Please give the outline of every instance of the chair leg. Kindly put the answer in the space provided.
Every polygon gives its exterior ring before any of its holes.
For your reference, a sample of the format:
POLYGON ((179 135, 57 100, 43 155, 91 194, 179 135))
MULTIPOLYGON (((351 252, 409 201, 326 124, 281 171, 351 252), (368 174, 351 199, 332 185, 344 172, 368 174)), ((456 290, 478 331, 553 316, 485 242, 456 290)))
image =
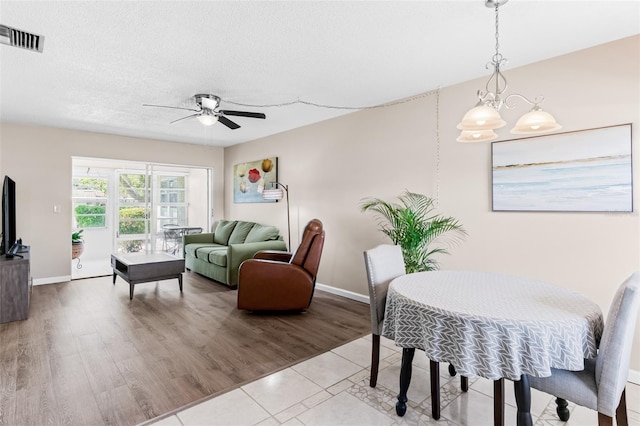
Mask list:
POLYGON ((499 379, 494 381, 494 426, 504 426, 504 378, 499 379))
POLYGON ((560 420, 564 422, 568 421, 570 417, 570 412, 568 408, 568 402, 564 399, 560 398, 556 398, 555 402, 557 406, 556 411, 560 420))
POLYGON ((613 426, 613 418, 604 414, 600 413, 598 413, 598 426, 613 426))
POLYGON ((433 419, 438 420, 440 417, 440 389, 439 366, 439 362, 434 361, 430 359, 430 379, 431 389, 432 411, 432 415, 433 419))
POLYGON ((464 392, 468 392, 469 387, 468 382, 468 377, 464 376, 460 376, 461 382, 461 390, 464 392))
POLYGON ((452 375, 452 377, 456 375, 456 371, 455 367, 451 364, 450 363, 448 367, 448 371, 450 375, 451 377, 452 375))
POLYGON ((370 383, 370 387, 376 387, 379 366, 380 346, 380 335, 372 334, 372 357, 371 364, 370 383))
POLYGON ((619 404, 616 411, 616 422, 617 426, 628 426, 627 410, 626 405, 626 389, 623 389, 620 400, 619 404))
MULTIPOLYGON (((461 377, 461 388, 463 392, 467 392, 469 388, 468 385, 468 377, 462 376, 461 377)), ((448 369, 449 374, 453 377, 457 374, 455 367, 451 364, 449 364, 448 369)))

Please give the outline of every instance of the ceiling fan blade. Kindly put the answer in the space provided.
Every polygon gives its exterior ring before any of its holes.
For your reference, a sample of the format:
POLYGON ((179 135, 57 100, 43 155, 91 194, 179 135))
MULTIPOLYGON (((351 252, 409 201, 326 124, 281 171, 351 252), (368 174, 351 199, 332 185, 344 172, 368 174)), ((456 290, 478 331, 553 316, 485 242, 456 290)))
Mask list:
POLYGON ((218 116, 218 121, 232 130, 240 128, 240 126, 236 123, 221 115, 218 116))
POLYGON ((189 108, 177 107, 161 105, 147 104, 143 104, 143 106, 147 106, 165 108, 176 109, 192 111, 197 112, 198 112, 201 110, 189 108))
POLYGON ((266 117, 267 116, 263 113, 259 113, 242 111, 220 110, 219 112, 226 115, 237 116, 255 118, 265 119, 266 117))
POLYGON ((189 118, 194 117, 201 115, 200 113, 195 113, 197 114, 194 114, 187 116, 181 118, 170 122, 170 124, 176 123, 176 122, 184 120, 189 118))

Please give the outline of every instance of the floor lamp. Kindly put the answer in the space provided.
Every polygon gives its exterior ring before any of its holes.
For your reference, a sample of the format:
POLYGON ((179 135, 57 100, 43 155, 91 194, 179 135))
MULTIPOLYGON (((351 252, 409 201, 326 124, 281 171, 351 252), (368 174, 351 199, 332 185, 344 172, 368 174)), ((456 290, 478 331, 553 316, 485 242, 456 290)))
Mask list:
POLYGON ((288 250, 291 251, 291 241, 290 212, 289 203, 288 186, 277 182, 272 182, 272 189, 264 189, 262 193, 262 198, 265 200, 275 200, 276 202, 282 199, 286 193, 287 211, 288 240, 288 250), (281 187, 282 189, 278 188, 281 187))

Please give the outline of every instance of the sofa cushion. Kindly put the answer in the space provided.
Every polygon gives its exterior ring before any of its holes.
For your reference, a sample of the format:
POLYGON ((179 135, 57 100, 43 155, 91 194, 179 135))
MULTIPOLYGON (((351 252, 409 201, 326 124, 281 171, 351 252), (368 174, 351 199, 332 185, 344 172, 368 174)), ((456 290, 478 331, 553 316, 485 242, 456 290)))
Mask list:
POLYGON ((226 267, 227 265, 227 254, 228 250, 212 250, 209 254, 209 260, 208 258, 209 263, 211 263, 222 267, 226 267))
POLYGON ((241 244, 245 242, 245 239, 255 224, 254 222, 250 222, 238 221, 230 236, 228 240, 228 245, 235 244, 241 244))
POLYGON ((214 243, 223 245, 227 245, 231 234, 236 226, 237 221, 233 221, 221 220, 216 228, 214 235, 214 243))
POLYGON ((259 224, 255 224, 248 234, 245 240, 245 243, 249 243, 266 241, 278 239, 279 235, 279 230, 274 226, 268 226, 259 224))
POLYGON ((227 263, 227 251, 228 251, 226 246, 205 246, 197 249, 195 253, 197 258, 206 262, 214 264, 222 267, 226 267, 227 263))
POLYGON ((190 243, 185 246, 185 253, 193 257, 197 257, 196 254, 198 249, 205 247, 209 248, 213 247, 225 249, 228 247, 222 245, 210 243, 190 243))

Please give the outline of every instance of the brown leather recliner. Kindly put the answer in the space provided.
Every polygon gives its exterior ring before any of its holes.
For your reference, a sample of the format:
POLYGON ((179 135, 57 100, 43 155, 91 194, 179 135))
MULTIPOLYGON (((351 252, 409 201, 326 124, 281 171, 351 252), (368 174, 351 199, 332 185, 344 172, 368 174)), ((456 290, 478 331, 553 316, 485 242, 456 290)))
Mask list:
POLYGON ((254 258, 244 261, 239 268, 237 309, 259 311, 269 311, 304 310, 308 308, 313 296, 316 278, 324 243, 325 234, 321 220, 313 219, 307 225, 304 231, 301 242, 295 254, 278 251, 262 251, 257 253, 254 258))

